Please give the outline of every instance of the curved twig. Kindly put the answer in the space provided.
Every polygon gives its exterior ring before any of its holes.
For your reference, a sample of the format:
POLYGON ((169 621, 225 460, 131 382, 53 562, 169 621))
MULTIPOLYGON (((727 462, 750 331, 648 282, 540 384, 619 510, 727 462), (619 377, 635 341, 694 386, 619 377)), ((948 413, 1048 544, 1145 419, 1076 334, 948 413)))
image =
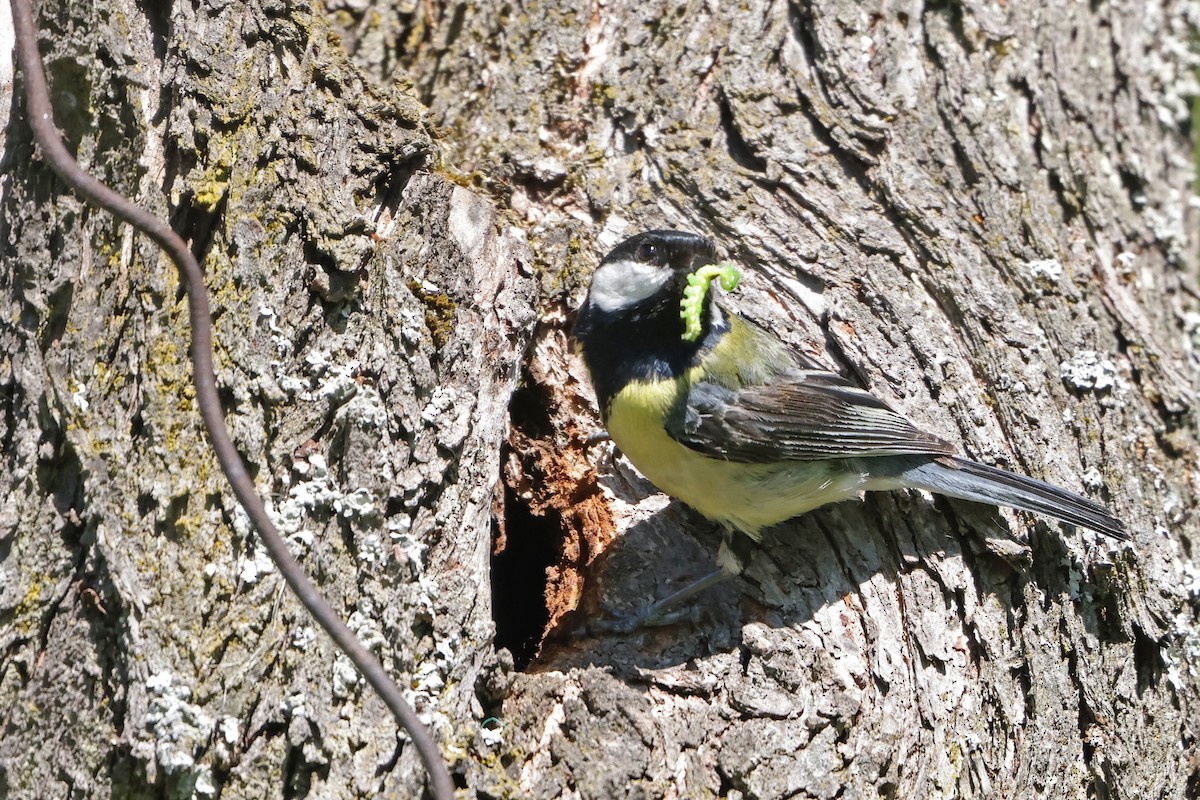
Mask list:
POLYGON ((86 172, 68 153, 53 122, 51 104, 37 44, 36 30, 30 0, 11 0, 18 67, 24 80, 30 125, 44 158, 57 174, 90 204, 102 208, 151 237, 175 262, 187 293, 192 339, 190 347, 198 407, 222 470, 285 581, 311 614, 377 692, 412 739, 429 774, 436 800, 453 800, 454 786, 436 743, 378 660, 368 651, 334 611, 299 566, 271 520, 227 431, 218 395, 212 357, 212 331, 210 311, 202 270, 184 241, 162 220, 136 205, 86 172))

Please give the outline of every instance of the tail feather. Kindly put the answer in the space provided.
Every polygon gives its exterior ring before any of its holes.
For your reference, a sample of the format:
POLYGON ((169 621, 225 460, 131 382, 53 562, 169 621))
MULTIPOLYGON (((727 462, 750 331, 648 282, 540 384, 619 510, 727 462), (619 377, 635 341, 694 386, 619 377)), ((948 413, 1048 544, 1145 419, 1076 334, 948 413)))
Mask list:
POLYGON ((1088 528, 1120 540, 1130 539, 1124 526, 1105 506, 1069 491, 1038 480, 957 457, 942 457, 904 470, 899 477, 905 484, 953 497, 1014 508, 1051 517, 1075 525, 1088 528))

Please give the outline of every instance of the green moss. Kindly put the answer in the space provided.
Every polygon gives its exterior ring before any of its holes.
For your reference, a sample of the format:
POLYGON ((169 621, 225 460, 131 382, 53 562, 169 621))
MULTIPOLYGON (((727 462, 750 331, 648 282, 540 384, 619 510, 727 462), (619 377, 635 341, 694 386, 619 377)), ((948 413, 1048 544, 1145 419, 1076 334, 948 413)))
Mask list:
MULTIPOLYGON (((1195 191, 1200 194, 1200 93, 1192 98, 1192 113, 1191 126, 1193 141, 1193 157, 1196 173, 1195 191)), ((1194 39, 1194 44, 1200 44, 1195 40, 1200 39, 1200 32, 1196 32, 1194 39)), ((1200 82, 1200 67, 1196 71, 1196 78, 1200 82)))
POLYGON ((24 596, 18 604, 15 612, 17 617, 21 617, 30 612, 37 606, 42 594, 41 584, 35 580, 26 592, 24 596))
POLYGON ((210 139, 206 157, 207 165, 202 174, 191 182, 197 204, 212 212, 224 198, 229 189, 233 166, 237 159, 238 147, 238 133, 233 133, 217 135, 210 139))
POLYGON ((431 292, 424 289, 419 282, 411 279, 408 283, 408 288, 425 306, 425 322, 436 348, 441 349, 448 341, 453 328, 454 317, 457 304, 444 292, 431 292))

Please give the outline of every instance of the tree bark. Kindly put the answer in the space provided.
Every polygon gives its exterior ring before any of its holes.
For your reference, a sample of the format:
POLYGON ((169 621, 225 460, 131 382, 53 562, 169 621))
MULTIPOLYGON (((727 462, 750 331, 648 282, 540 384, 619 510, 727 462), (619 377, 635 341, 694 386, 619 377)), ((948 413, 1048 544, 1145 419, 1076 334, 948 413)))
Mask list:
MULTIPOLYGON (((203 257, 217 315, 218 367, 233 435, 311 575, 414 696, 470 797, 1186 797, 1200 791, 1196 726, 1200 654, 1197 501, 1197 217, 1187 100, 1194 92, 1196 3, 736 4, 328 4, 328 21, 280 3, 154 6, 115 2, 43 6, 39 24, 60 127, 86 166, 172 221, 203 257), (664 225, 710 233, 747 276, 731 302, 799 347, 819 355, 970 455, 1104 499, 1131 529, 1129 549, 1028 516, 905 492, 815 511, 770 532, 743 579, 701 597, 693 620, 625 637, 579 634, 591 614, 633 609, 710 569, 717 531, 687 509, 656 494, 611 447, 581 445, 597 424, 587 383, 565 340, 571 311, 598 257, 624 235, 664 225)), ((15 100, 3 152, 0 325, 0 796, 417 796, 423 779, 412 748, 278 582, 208 454, 190 394, 186 317, 173 267, 147 243, 65 193, 38 162, 15 100)))
MULTIPOLYGON (((576 299, 596 258, 624 235, 659 226, 711 233, 749 275, 733 301, 743 312, 840 368, 970 455, 1094 495, 1109 503, 1135 535, 1131 549, 1014 513, 902 492, 821 510, 772 531, 742 582, 711 593, 694 623, 628 637, 550 638, 503 704, 502 777, 489 765, 469 782, 495 796, 571 797, 812 796, 1182 797, 1200 791, 1195 739, 1198 594, 1195 587, 1196 206, 1186 98, 1194 94, 1196 4, 882 4, 754 2, 741 4, 466 4, 373 18, 402 32, 382 40, 365 21, 352 44, 367 70, 398 62, 409 69, 454 164, 500 195, 525 220, 548 271, 576 299)), ((507 542, 561 528, 566 542, 549 562, 548 619, 561 633, 601 610, 633 610, 709 569, 716 533, 685 509, 665 503, 618 458, 579 447, 579 434, 598 423, 578 408, 590 397, 568 355, 557 313, 538 332, 523 392, 514 403, 507 542), (552 425, 528 409, 549 406, 552 425)), ((528 652, 527 638, 516 634, 501 642, 528 652)))
MULTIPOLYGON (((486 201, 429 170, 432 145, 418 104, 403 89, 373 86, 356 70, 325 20, 286 4, 42 5, 39 26, 59 123, 80 159, 110 184, 171 219, 202 257, 216 317, 217 367, 233 437, 305 568, 406 689, 450 756, 461 751, 482 667, 494 660, 486 584, 499 449, 519 358, 533 320, 528 246, 486 201)), ((185 308, 175 269, 150 243, 64 192, 33 152, 19 102, 5 145, 3 314, 3 459, 0 521, 0 797, 233 797, 418 795, 424 779, 415 754, 378 701, 283 588, 208 452, 192 397, 185 308)))

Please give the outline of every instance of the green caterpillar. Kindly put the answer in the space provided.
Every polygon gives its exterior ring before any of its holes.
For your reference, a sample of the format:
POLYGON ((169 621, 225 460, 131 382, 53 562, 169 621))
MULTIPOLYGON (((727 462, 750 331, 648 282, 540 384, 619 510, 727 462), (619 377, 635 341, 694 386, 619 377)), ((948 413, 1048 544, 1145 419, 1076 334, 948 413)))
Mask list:
POLYGON ((700 317, 705 297, 713 280, 719 278, 722 288, 726 291, 733 291, 739 283, 741 274, 733 264, 708 264, 687 276, 688 285, 684 290, 680 316, 686 325, 681 339, 690 342, 696 341, 701 332, 701 322, 700 317))

